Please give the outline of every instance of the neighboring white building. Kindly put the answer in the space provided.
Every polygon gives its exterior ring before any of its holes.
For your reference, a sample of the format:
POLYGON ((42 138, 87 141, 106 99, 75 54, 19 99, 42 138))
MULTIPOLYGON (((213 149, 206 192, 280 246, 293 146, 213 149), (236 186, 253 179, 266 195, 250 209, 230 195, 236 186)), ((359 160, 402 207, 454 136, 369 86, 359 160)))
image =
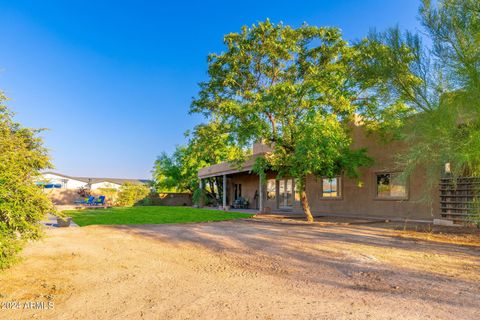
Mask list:
POLYGON ((78 189, 82 187, 87 187, 88 181, 81 178, 76 177, 72 177, 57 173, 51 172, 43 172, 42 175, 42 179, 37 182, 47 185, 53 185, 58 186, 59 184, 61 189, 78 189))
POLYGON ((118 189, 121 185, 126 183, 135 184, 148 184, 151 182, 149 180, 139 179, 128 179, 106 178, 82 177, 76 177, 68 176, 63 174, 52 172, 42 172, 42 178, 37 181, 37 184, 42 184, 49 188, 65 189, 76 190, 80 188, 85 188, 89 189, 94 190, 101 188, 113 188, 118 189))
POLYGON ((106 181, 102 181, 100 182, 96 182, 91 184, 90 189, 93 190, 99 189, 102 188, 113 188, 117 189, 122 185, 120 184, 106 181))

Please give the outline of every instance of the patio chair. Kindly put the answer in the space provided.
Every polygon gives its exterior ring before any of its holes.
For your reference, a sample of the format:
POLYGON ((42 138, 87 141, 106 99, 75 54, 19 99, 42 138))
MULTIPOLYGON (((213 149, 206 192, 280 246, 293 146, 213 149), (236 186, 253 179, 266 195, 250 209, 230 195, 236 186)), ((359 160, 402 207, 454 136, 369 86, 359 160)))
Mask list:
POLYGON ((248 208, 248 200, 242 197, 238 197, 234 202, 233 204, 233 208, 240 209, 244 209, 248 208))
POLYGON ((99 196, 98 199, 95 200, 93 204, 96 206, 102 205, 101 206, 105 205, 105 196, 101 195, 103 196, 99 196))
POLYGON ((93 196, 89 196, 87 202, 86 201, 85 205, 93 205, 95 200, 95 197, 93 196))

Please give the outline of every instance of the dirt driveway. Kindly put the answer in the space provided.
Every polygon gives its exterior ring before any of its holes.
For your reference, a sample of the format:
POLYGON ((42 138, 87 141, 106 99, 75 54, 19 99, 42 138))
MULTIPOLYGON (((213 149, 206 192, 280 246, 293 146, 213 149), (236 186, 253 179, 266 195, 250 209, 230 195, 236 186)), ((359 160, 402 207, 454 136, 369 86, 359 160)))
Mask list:
POLYGON ((458 237, 454 245, 440 235, 396 231, 379 224, 351 225, 324 223, 309 225, 302 223, 259 220, 238 221, 180 225, 92 227, 48 230, 44 239, 28 246, 23 254, 23 262, 0 274, 0 301, 49 301, 54 303, 54 309, 0 310, 0 318, 13 319, 228 319, 480 319, 480 238, 478 234, 458 237))

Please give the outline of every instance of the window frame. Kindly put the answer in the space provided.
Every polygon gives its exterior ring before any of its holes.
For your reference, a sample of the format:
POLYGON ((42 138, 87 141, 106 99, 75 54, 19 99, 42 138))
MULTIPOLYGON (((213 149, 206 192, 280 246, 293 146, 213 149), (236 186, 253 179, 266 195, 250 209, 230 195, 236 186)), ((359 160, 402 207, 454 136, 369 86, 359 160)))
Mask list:
POLYGON ((394 201, 405 200, 409 200, 410 196, 410 192, 409 179, 408 176, 405 181, 405 196, 382 196, 384 197, 379 196, 378 191, 378 187, 377 183, 378 175, 393 174, 400 174, 403 172, 398 170, 396 171, 378 171, 374 172, 373 178, 373 182, 374 188, 373 187, 374 195, 374 200, 385 201, 394 201))
POLYGON ((343 190, 343 177, 340 175, 333 178, 330 179, 338 179, 337 180, 337 195, 338 193, 340 194, 334 197, 325 197, 323 194, 323 180, 325 179, 329 179, 331 178, 326 177, 322 177, 320 180, 320 188, 319 199, 324 201, 325 200, 343 200, 344 195, 343 190))
POLYGON ((273 178, 274 179, 265 179, 267 180, 265 184, 265 200, 268 201, 277 201, 278 197, 278 183, 277 179, 273 178), (268 196, 269 192, 268 185, 269 181, 270 181, 273 180, 274 182, 274 194, 273 198, 269 198, 268 196))
POLYGON ((301 203, 301 196, 298 189, 299 179, 297 178, 293 178, 293 199, 294 207, 296 203, 297 204, 301 203))

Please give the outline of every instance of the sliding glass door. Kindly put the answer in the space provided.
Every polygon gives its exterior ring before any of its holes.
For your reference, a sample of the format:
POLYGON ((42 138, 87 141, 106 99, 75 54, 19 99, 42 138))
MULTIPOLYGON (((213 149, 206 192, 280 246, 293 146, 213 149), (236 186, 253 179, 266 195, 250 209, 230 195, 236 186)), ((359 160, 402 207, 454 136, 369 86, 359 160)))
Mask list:
POLYGON ((293 179, 283 179, 279 181, 279 200, 278 205, 279 209, 291 209, 293 205, 293 179))

